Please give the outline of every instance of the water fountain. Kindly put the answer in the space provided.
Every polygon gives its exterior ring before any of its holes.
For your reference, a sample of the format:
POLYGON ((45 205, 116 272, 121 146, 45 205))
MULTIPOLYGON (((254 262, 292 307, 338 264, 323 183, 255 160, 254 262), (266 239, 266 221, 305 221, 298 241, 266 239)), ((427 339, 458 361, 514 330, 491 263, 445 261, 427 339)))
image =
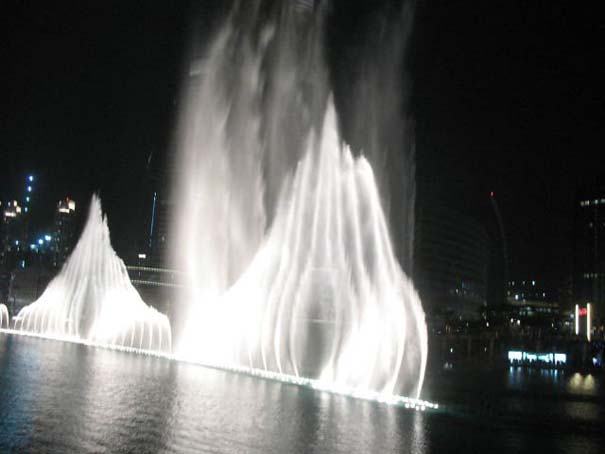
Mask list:
POLYGON ((427 335, 422 306, 413 285, 397 261, 378 183, 370 162, 362 155, 355 156, 342 139, 322 51, 322 14, 312 15, 309 2, 285 3, 267 11, 261 2, 237 3, 205 57, 198 56, 188 79, 180 130, 174 198, 179 201, 173 228, 173 260, 187 278, 177 306, 178 337, 173 340, 169 318, 144 303, 130 281, 124 264, 111 247, 108 227, 98 197, 92 197, 87 224, 71 256, 38 300, 20 310, 13 320, 13 328, 8 330, 8 310, 0 305, 0 331, 50 338, 173 358, 366 399, 377 400, 424 410, 438 406, 418 399, 422 387, 427 357, 427 335))
POLYGON ((237 4, 199 65, 191 72, 181 127, 175 198, 180 203, 174 226, 174 261, 186 273, 189 291, 183 295, 180 304, 186 311, 182 333, 175 342, 177 358, 256 374, 356 395, 420 395, 427 358, 427 336, 424 315, 417 293, 395 258, 378 188, 371 165, 363 156, 355 157, 341 139, 321 49, 322 21, 306 10, 278 6, 273 17, 253 1, 254 6, 237 4))
POLYGON ((0 304, 0 329, 4 329, 9 328, 10 324, 10 319, 8 309, 5 304, 0 304))
POLYGON ((171 351, 171 329, 167 317, 144 303, 130 281, 124 264, 111 247, 107 219, 102 213, 100 199, 96 196, 92 196, 87 223, 75 248, 59 273, 50 283, 38 300, 22 308, 13 319, 13 332, 23 334, 154 354, 171 351))

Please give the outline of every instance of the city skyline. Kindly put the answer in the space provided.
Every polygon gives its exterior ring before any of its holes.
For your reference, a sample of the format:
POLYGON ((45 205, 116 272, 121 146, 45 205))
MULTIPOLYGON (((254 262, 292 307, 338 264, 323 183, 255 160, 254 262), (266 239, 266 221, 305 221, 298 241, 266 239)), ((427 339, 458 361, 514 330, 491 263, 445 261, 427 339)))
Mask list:
POLYGON ((601 155, 604 75, 602 21, 591 7, 562 1, 427 2, 422 0, 182 0, 169 3, 114 0, 42 3, 8 0, 0 29, 3 88, 0 118, 0 452, 38 452, 415 453, 456 452, 585 454, 601 452, 605 438, 605 169, 601 155))
MULTIPOLYGON (((406 111, 414 118, 416 135, 417 189, 419 204, 439 203, 470 214, 485 226, 494 221, 488 194, 494 190, 504 221, 512 275, 562 279, 570 274, 571 230, 576 192, 603 174, 598 165, 598 150, 592 145, 598 134, 596 119, 603 110, 596 91, 600 64, 595 55, 597 26, 587 12, 559 2, 547 11, 515 1, 462 11, 454 6, 416 5, 414 30, 406 62, 404 89, 409 91, 406 111), (478 33, 488 38, 476 41, 478 33)), ((185 11, 196 6, 188 2, 167 6, 146 5, 141 15, 121 5, 80 6, 69 11, 48 7, 30 9, 26 4, 12 3, 10 21, 6 31, 9 91, 1 116, 7 120, 0 164, 7 175, 0 187, 0 199, 8 200, 23 176, 35 172, 39 183, 40 217, 51 220, 54 202, 67 194, 86 205, 93 192, 100 192, 109 215, 115 246, 120 253, 132 255, 130 239, 146 231, 151 203, 148 165, 163 167, 171 148, 189 27, 185 11)), ((370 16, 389 2, 336 2, 331 28, 329 63, 334 77, 343 79, 341 67, 356 70, 355 57, 372 33, 370 16)), ((221 9, 211 2, 205 2, 208 16, 221 9)), ((347 119, 346 106, 341 102, 341 115, 347 119)), ((336 99, 347 97, 346 85, 336 99)), ((209 30, 217 20, 206 19, 209 30)))

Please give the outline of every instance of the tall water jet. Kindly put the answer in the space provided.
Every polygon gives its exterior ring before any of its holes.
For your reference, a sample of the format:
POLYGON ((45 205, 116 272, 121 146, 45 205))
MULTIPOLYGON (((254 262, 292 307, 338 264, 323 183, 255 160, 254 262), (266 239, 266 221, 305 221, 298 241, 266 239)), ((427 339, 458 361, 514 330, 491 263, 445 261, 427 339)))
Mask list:
POLYGON ((79 241, 58 275, 50 283, 38 300, 22 308, 13 320, 13 329, 19 333, 112 347, 165 354, 171 350, 171 328, 166 316, 144 303, 131 283, 125 266, 111 246, 107 218, 103 215, 99 198, 93 195, 90 205, 88 219, 79 241))
POLYGON ((9 328, 10 324, 10 319, 8 309, 6 305, 2 304, 0 304, 0 329, 4 329, 9 328))
POLYGON ((314 15, 308 6, 300 8, 301 2, 283 2, 268 9, 263 1, 236 5, 205 56, 190 81, 181 127, 174 199, 180 201, 173 231, 173 259, 187 277, 188 288, 180 302, 186 320, 175 351, 177 357, 206 364, 264 370, 296 377, 310 377, 339 389, 420 395, 427 358, 427 333, 421 304, 414 287, 397 262, 372 167, 363 156, 355 158, 342 140, 321 49, 322 13, 314 15))

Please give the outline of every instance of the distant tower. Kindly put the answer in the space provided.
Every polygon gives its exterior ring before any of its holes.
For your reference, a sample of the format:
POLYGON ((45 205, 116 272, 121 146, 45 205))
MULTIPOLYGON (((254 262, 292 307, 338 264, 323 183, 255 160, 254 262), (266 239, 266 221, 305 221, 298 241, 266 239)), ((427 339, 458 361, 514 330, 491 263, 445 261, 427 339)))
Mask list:
POLYGON ((23 209, 16 200, 8 202, 6 205, 0 204, 2 211, 0 230, 0 263, 9 268, 13 266, 14 259, 19 251, 23 248, 26 241, 24 225, 24 214, 23 209))
POLYGON ((494 248, 492 250, 490 278, 489 291, 491 301, 495 304, 501 304, 505 303, 506 293, 506 289, 509 273, 509 264, 507 242, 504 224, 494 192, 492 190, 489 195, 492 208, 494 212, 497 223, 498 233, 500 241, 500 248, 494 248), (497 253, 498 249, 500 250, 501 255, 497 253))
POLYGON ((500 235, 504 267, 504 282, 508 282, 508 255, 506 243, 506 237, 505 233, 503 220, 493 191, 490 191, 490 199, 497 221, 500 235))
POLYGON ((582 307, 591 302, 594 308, 594 317, 602 324, 605 320, 605 185, 597 185, 592 187, 585 188, 577 194, 575 206, 575 214, 573 234, 574 250, 574 267, 573 294, 575 302, 582 307))
POLYGON ((73 248, 76 240, 75 229, 75 218, 76 202, 68 197, 58 202, 54 220, 54 237, 52 245, 53 266, 60 266, 63 264, 73 248))

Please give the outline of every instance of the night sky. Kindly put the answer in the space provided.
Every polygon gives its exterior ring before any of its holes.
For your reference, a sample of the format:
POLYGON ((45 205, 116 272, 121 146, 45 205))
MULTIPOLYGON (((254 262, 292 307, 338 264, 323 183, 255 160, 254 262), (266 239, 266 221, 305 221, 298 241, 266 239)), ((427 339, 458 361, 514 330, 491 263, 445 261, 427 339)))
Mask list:
MULTIPOLYGON (((416 122, 418 182, 423 198, 467 212, 485 224, 493 222, 488 191, 495 191, 505 224, 512 277, 563 279, 571 270, 571 223, 575 193, 579 185, 605 175, 602 140, 604 62, 602 24, 594 12, 564 1, 534 2, 512 0, 481 2, 418 2, 407 68, 413 84, 411 106, 416 122)), ((37 176, 35 207, 38 223, 50 223, 55 202, 66 195, 86 204, 92 192, 99 189, 109 216, 113 242, 119 254, 131 258, 146 230, 149 207, 147 169, 148 158, 163 159, 171 142, 192 7, 189 2, 142 1, 56 2, 9 1, 2 9, 0 58, 2 79, 0 151, 0 200, 22 196, 22 182, 29 171, 37 176)), ((390 1, 341 1, 336 2, 338 46, 346 48, 363 26, 364 17, 390 1)))

